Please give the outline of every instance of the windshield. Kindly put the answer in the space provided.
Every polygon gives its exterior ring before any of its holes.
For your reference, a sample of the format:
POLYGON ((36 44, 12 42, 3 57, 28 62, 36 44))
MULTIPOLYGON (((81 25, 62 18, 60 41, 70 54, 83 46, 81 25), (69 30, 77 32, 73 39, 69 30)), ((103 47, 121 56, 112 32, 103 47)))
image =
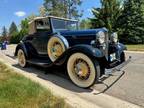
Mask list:
POLYGON ((62 30, 77 30, 78 28, 78 21, 74 21, 66 20, 62 19, 52 18, 52 21, 53 29, 57 31, 62 30))

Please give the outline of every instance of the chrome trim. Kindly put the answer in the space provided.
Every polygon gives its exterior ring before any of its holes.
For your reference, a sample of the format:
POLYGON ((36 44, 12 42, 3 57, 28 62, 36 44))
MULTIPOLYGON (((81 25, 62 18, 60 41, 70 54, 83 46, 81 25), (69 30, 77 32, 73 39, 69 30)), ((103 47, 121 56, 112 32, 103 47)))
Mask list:
POLYGON ((121 71, 121 69, 125 66, 131 61, 132 57, 130 55, 128 59, 129 60, 127 60, 121 64, 113 68, 109 69, 105 69, 105 74, 108 75, 116 72, 117 71, 121 71))
POLYGON ((108 32, 105 32, 105 36, 106 34, 105 39, 106 47, 105 51, 105 55, 108 61, 109 53, 108 55, 109 45, 109 36, 108 32))

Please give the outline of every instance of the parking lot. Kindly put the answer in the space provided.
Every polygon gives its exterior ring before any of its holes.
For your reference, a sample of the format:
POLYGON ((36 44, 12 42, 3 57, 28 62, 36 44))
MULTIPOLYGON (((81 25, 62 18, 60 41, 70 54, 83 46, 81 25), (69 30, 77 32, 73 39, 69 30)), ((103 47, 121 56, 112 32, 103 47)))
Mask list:
MULTIPOLYGON (((59 80, 54 79, 53 83, 57 83, 55 84, 63 88, 71 91, 78 95, 79 97, 84 98, 89 101, 93 103, 96 103, 98 100, 96 98, 99 94, 103 93, 131 103, 144 107, 144 65, 144 53, 126 52, 126 56, 132 56, 132 61, 120 71, 117 72, 109 76, 105 76, 102 78, 102 82, 98 84, 95 84, 93 88, 92 86, 92 89, 98 91, 98 92, 91 91, 91 92, 88 90, 83 90, 77 87, 70 82, 71 81, 66 82, 64 82, 68 80, 67 77, 67 75, 63 74, 62 76, 63 72, 57 72, 57 70, 54 71, 56 72, 51 73, 49 72, 48 74, 56 75, 56 77, 60 77, 62 78, 61 80, 57 81, 59 80), (65 81, 62 80, 63 79, 65 79, 65 81), (91 95, 91 96, 89 95, 90 93, 91 95)), ((0 54, 1 58, 10 64, 13 65, 17 63, 15 57, 13 57, 15 46, 10 46, 7 51, 0 51, 0 54), (7 59, 8 58, 10 59, 7 59)), ((41 69, 36 68, 32 66, 33 67, 28 67, 25 71, 29 72, 40 73, 44 71, 41 69)), ((40 78, 44 78, 46 77, 42 77, 40 78)), ((15 66, 18 68, 20 67, 15 66)), ((41 75, 44 76, 44 75, 45 74, 41 75)), ((63 69, 62 71, 64 71, 63 69)))

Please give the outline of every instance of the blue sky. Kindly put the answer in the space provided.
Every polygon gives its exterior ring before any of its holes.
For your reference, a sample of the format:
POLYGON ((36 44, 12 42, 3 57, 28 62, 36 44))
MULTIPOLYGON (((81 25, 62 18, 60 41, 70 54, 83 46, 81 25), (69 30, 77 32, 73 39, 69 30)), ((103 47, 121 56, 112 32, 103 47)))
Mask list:
MULTIPOLYGON (((38 13, 39 7, 43 4, 43 0, 1 0, 0 7, 0 32, 2 27, 2 26, 6 26, 8 28, 12 21, 16 22, 17 25, 19 25, 20 21, 25 18, 29 15, 33 13, 38 13)), ((92 16, 92 12, 91 14, 90 10, 93 6, 94 7, 99 7, 100 5, 100 1, 98 0, 83 0, 83 3, 80 8, 81 10, 85 10, 84 11, 82 19, 83 18, 91 17, 92 16)))

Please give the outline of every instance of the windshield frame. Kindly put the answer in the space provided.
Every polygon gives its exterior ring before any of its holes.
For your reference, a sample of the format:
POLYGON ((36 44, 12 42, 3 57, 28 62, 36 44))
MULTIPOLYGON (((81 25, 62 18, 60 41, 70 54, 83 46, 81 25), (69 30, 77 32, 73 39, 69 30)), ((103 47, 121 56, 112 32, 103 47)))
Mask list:
MULTIPOLYGON (((62 31, 60 30, 55 29, 53 23, 53 19, 61 20, 66 21, 75 22, 76 24, 76 29, 73 30, 78 30, 79 29, 78 22, 77 20, 74 20, 62 18, 63 19, 59 18, 51 17, 50 20, 51 25, 53 33, 54 32, 62 31)), ((69 30, 71 29, 66 29, 69 30)))

